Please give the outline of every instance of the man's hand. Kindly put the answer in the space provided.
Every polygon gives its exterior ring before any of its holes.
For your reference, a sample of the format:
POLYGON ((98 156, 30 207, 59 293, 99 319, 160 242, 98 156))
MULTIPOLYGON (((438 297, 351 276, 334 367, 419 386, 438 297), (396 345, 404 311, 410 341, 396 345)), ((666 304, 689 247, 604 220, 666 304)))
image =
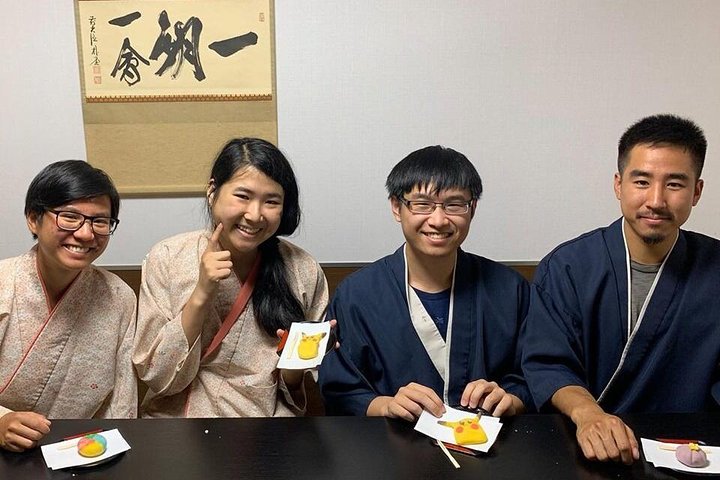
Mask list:
POLYGON ((414 421, 419 417, 423 410, 426 410, 436 417, 440 417, 446 411, 443 402, 431 388, 415 383, 412 383, 400 388, 394 396, 378 396, 368 405, 367 416, 383 416, 391 418, 400 418, 410 421, 414 421))
POLYGON ((563 413, 570 417, 577 427, 576 437, 585 457, 590 460, 609 461, 620 461, 628 465, 639 458, 639 449, 637 440, 633 432, 621 419, 616 416, 608 414, 598 405, 594 398, 585 388, 578 386, 566 386, 556 391, 551 400, 552 404, 563 413))
POLYGON ((630 464, 635 460, 639 459, 639 452, 638 443, 632 430, 618 417, 602 412, 597 412, 580 416, 577 425, 576 437, 585 457, 590 460, 609 461, 620 461, 625 464, 630 464))
POLYGON ((469 383, 464 390, 460 402, 461 406, 474 409, 480 407, 489 412, 495 417, 515 415, 522 412, 524 408, 522 401, 517 397, 508 393, 495 382, 489 382, 483 379, 479 379, 469 383))
POLYGON ((37 446, 37 442, 50 431, 51 422, 45 416, 32 412, 10 412, 0 417, 0 446, 10 451, 16 452, 20 452, 37 446))

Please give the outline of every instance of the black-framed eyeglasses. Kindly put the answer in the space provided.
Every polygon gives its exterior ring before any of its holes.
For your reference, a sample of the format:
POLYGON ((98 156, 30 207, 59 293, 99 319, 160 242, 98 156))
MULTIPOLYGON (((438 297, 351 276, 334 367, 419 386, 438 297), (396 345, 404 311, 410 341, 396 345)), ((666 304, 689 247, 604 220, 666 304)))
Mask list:
POLYGON ((472 200, 466 201, 434 202, 426 200, 409 200, 405 198, 400 198, 400 200, 413 214, 432 214, 438 206, 448 215, 462 215, 469 212, 472 200))
POLYGON ((79 230, 86 222, 90 222, 91 228, 94 234, 102 236, 108 236, 113 234, 120 220, 114 218, 102 216, 87 216, 76 212, 57 210, 47 210, 56 216, 56 224, 58 228, 65 231, 74 232, 79 230))

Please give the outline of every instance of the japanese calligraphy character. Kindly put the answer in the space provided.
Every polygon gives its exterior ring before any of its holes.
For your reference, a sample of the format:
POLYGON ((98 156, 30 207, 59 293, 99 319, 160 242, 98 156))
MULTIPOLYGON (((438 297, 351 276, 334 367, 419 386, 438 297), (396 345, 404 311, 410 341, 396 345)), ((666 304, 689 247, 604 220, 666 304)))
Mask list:
POLYGON ((166 54, 166 59, 155 75, 162 76, 169 67, 176 65, 171 77, 176 79, 184 60, 193 65, 195 78, 199 81, 203 81, 206 77, 202 68, 199 55, 199 41, 203 26, 199 18, 192 16, 185 23, 177 21, 174 25, 175 40, 167 31, 171 25, 167 13, 164 9, 157 20, 161 30, 149 57, 152 60, 157 60, 161 54, 166 54), (190 33, 190 39, 185 37, 190 33))
POLYGON ((125 38, 117 61, 111 75, 112 77, 116 77, 116 74, 120 69, 122 72, 120 80, 126 82, 130 87, 141 80, 138 68, 139 61, 141 61, 147 65, 149 65, 149 61, 145 59, 131 46, 129 38, 125 38))

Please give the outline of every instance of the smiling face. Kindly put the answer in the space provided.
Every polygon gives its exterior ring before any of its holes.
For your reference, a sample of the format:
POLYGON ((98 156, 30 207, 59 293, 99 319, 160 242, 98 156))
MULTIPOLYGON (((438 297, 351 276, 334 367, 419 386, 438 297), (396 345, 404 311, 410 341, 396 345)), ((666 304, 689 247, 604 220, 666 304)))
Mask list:
POLYGON ((698 203, 702 192, 703 180, 697 179, 691 156, 685 149, 671 145, 655 146, 642 144, 634 146, 629 154, 627 164, 622 174, 615 173, 614 189, 626 222, 625 232, 631 257, 636 261, 643 263, 659 263, 673 244, 679 228, 689 217, 692 207, 698 203))
MULTIPOLYGON (((396 220, 400 222, 410 253, 416 258, 428 257, 439 258, 443 257, 452 258, 468 234, 475 202, 467 213, 458 215, 448 215, 439 205, 431 214, 416 214, 411 212, 408 207, 394 196, 391 200, 391 207, 396 220)), ((467 202, 471 200, 470 192, 463 189, 452 188, 433 194, 433 186, 429 185, 423 188, 415 187, 408 193, 404 195, 405 199, 412 201, 425 201, 441 203, 460 202, 467 202)))
POLYGON ((281 222, 283 210, 284 192, 282 186, 254 167, 249 166, 238 171, 217 190, 211 182, 208 193, 214 224, 223 223, 223 228, 219 243, 231 252, 234 261, 238 261, 248 254, 255 252, 260 244, 275 234, 281 222))
MULTIPOLYGON (((45 279, 56 278, 61 278, 67 275, 75 275, 88 266, 103 253, 109 242, 109 236, 101 236, 93 233, 90 222, 85 222, 81 228, 74 232, 64 231, 57 227, 55 214, 47 211, 40 215, 30 214, 26 218, 29 229, 37 238, 38 249, 37 254, 39 268, 45 279)), ((76 200, 52 209, 74 212, 93 217, 100 216, 111 217, 111 205, 110 198, 106 195, 102 196, 76 200)))

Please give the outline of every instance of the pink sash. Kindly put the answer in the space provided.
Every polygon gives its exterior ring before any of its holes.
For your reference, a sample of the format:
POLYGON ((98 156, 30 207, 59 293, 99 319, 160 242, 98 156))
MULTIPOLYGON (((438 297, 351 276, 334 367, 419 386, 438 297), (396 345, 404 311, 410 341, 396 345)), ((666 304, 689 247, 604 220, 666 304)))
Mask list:
MULTIPOLYGON (((245 309, 252 295, 260 264, 261 256, 259 251, 246 280, 243 284, 230 311, 226 316, 220 328, 207 348, 201 357, 201 361, 205 359, 213 353, 219 346, 245 309)), ((192 381, 188 388, 188 393, 184 410, 184 416, 187 417, 189 406, 189 401, 192 388, 192 381)))
POLYGON ((243 284, 230 311, 225 318, 220 328, 201 358, 202 361, 215 351, 246 307, 249 300, 253 292, 256 278, 260 263, 260 253, 258 252, 257 256, 245 282, 243 284))

